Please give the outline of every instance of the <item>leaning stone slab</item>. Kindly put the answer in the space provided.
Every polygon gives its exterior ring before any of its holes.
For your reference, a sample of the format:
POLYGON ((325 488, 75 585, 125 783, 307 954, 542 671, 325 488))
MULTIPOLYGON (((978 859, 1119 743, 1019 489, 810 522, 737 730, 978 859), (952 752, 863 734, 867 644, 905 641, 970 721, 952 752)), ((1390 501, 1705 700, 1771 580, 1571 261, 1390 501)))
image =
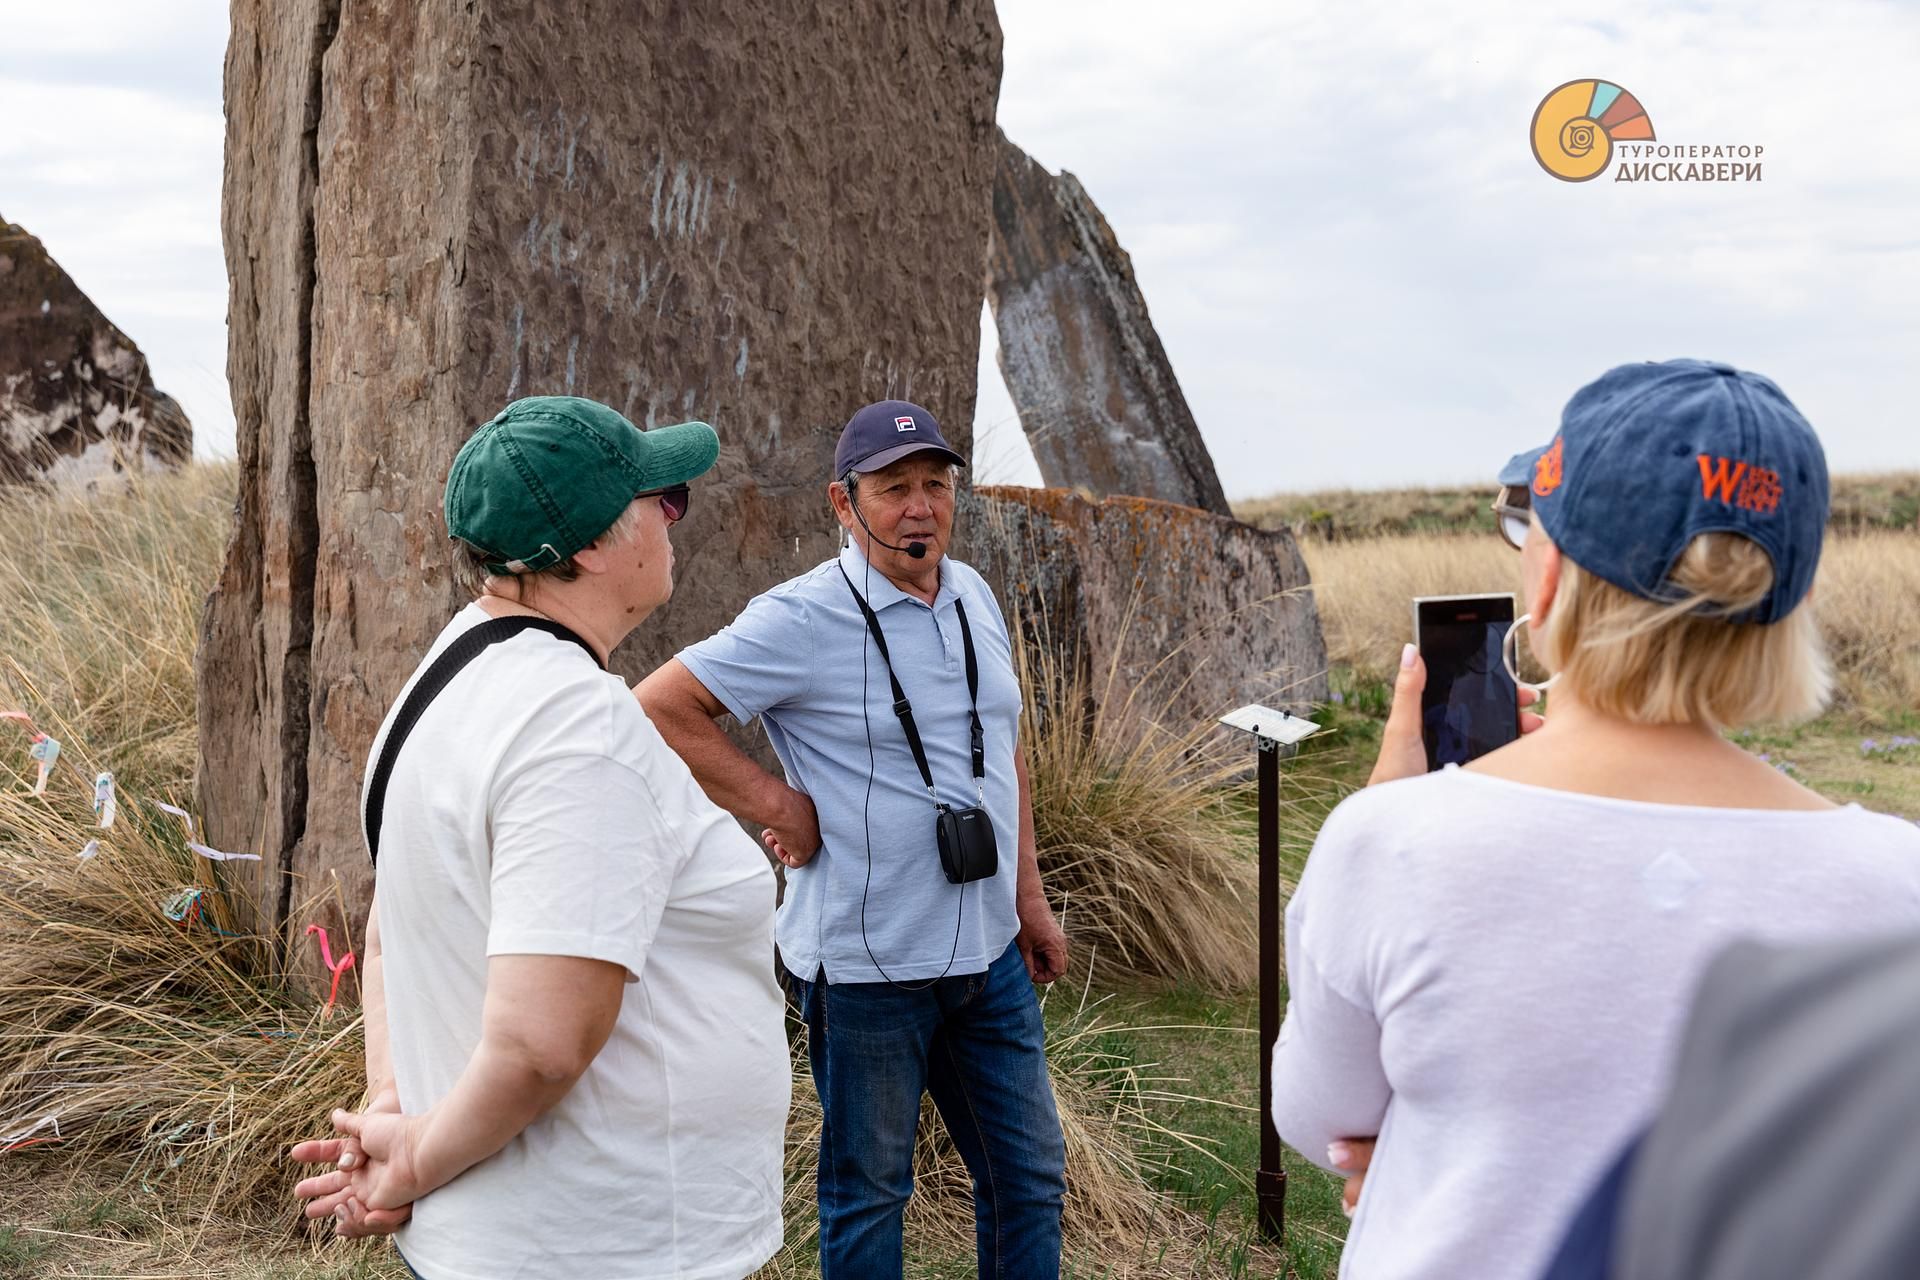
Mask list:
POLYGON ((154 386, 144 356, 135 342, 111 323, 27 229, 0 218, 0 485, 29 483, 84 490, 149 467, 178 468, 191 456, 192 428, 177 402, 154 386))
POLYGON ((1068 490, 983 486, 966 503, 967 557, 1000 592, 1004 611, 1023 620, 1028 646, 1077 664, 1092 699, 1110 711, 1187 727, 1253 701, 1301 713, 1327 698, 1327 654, 1305 564, 1287 530, 1262 530, 1180 504, 1128 497, 1092 502, 1068 490))
POLYGON ((644 425, 702 418, 719 430, 723 461, 696 489, 691 516, 676 529, 677 595, 614 655, 614 668, 632 678, 725 623, 754 593, 832 554, 836 530, 824 495, 837 429, 860 402, 899 395, 928 405, 963 449, 971 432, 1001 38, 990 0, 839 6, 801 12, 777 0, 530 5, 493 0, 451 5, 235 0, 226 72, 227 178, 224 200, 240 479, 239 523, 207 615, 199 663, 202 798, 214 844, 266 854, 256 889, 280 926, 314 893, 364 913, 371 881, 359 829, 359 782, 382 713, 461 598, 451 581, 440 494, 458 444, 509 399, 541 392, 600 398, 644 425))
POLYGON ((994 228, 986 282, 999 336, 999 365, 1046 486, 1084 490, 1095 497, 1133 494, 1231 515, 1221 483, 1155 329, 1126 253, 1091 197, 1071 173, 1052 174, 1001 135, 994 189, 994 228))

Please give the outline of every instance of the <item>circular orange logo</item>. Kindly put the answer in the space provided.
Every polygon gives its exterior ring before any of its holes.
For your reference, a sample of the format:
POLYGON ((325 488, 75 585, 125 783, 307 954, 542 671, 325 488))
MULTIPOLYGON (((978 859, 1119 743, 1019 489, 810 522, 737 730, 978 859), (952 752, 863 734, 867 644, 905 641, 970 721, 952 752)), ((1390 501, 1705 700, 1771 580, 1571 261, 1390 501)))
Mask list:
POLYGON ((1633 96, 1618 85, 1603 80, 1585 79, 1566 83, 1549 93, 1536 108, 1531 127, 1531 148, 1536 159, 1547 172, 1563 181, 1580 182, 1599 176, 1609 165, 1615 140, 1652 141, 1656 137, 1646 111, 1633 96))

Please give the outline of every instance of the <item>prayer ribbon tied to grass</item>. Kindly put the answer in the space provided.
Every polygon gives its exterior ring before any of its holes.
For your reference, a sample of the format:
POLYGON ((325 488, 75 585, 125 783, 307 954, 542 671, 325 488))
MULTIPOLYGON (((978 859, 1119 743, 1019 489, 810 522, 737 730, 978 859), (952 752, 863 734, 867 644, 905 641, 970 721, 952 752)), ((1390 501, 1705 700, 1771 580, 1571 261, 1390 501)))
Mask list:
POLYGON ((255 853, 235 853, 223 851, 195 841, 196 833, 192 816, 184 809, 165 802, 155 802, 158 808, 179 818, 186 830, 186 847, 197 855, 210 861, 219 862, 242 860, 262 861, 262 855, 255 853))
POLYGON ((59 759, 61 745, 58 741, 44 734, 35 733, 29 754, 38 764, 38 774, 32 793, 37 796, 44 796, 49 776, 59 759))
POLYGON ((47 1115, 29 1127, 10 1135, 0 1136, 0 1154, 23 1148, 61 1140, 58 1115, 47 1115), (52 1131, 51 1137, 36 1137, 40 1130, 50 1127, 52 1131))
POLYGON ((28 714, 20 711, 0 711, 0 719, 17 721, 23 725, 31 737, 30 757, 38 763, 38 775, 32 794, 39 796, 44 795, 48 778, 58 760, 61 747, 59 742, 37 730, 28 714))
POLYGON ((100 772, 96 778, 93 808, 99 829, 108 829, 113 826, 117 815, 117 801, 114 778, 111 772, 100 772))
POLYGON ((323 1010, 323 1015, 330 1014, 335 1005, 342 976, 347 968, 354 967, 355 959, 353 951, 346 952, 337 964, 334 960, 327 931, 322 925, 310 924, 305 931, 309 934, 318 934, 324 964, 333 976, 329 996, 323 1010))
POLYGON ((204 888, 190 888, 182 891, 163 905, 163 912, 168 919, 184 928, 196 922, 201 923, 218 935, 225 937, 239 937, 244 935, 224 930, 212 922, 205 909, 204 897, 210 891, 204 888))

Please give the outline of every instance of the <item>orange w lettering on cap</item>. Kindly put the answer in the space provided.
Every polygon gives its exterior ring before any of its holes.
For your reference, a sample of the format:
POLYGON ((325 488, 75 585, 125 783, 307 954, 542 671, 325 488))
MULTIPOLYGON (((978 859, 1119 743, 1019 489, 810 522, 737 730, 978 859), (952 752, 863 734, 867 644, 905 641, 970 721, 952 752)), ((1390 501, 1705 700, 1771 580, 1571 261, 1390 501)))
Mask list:
POLYGON ((1773 514, 1778 508, 1783 493, 1778 471, 1727 458, 1701 454, 1697 456, 1704 498, 1761 514, 1773 514))

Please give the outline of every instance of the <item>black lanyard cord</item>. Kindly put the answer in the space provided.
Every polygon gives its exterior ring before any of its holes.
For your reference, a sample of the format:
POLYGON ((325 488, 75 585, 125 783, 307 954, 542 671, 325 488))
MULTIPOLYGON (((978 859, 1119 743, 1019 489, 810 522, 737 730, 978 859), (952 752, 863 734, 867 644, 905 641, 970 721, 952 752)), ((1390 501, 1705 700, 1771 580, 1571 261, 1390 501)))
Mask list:
MULTIPOLYGON (((922 740, 914 718, 911 705, 893 669, 886 640, 876 615, 867 601, 854 586, 841 564, 840 572, 861 613, 886 667, 893 697, 893 709, 900 722, 911 753, 929 794, 938 807, 939 802, 922 740)), ((970 744, 972 773, 983 804, 984 798, 985 761, 984 728, 977 709, 978 667, 969 621, 963 603, 956 598, 955 607, 962 634, 966 675, 970 701, 970 744)))

